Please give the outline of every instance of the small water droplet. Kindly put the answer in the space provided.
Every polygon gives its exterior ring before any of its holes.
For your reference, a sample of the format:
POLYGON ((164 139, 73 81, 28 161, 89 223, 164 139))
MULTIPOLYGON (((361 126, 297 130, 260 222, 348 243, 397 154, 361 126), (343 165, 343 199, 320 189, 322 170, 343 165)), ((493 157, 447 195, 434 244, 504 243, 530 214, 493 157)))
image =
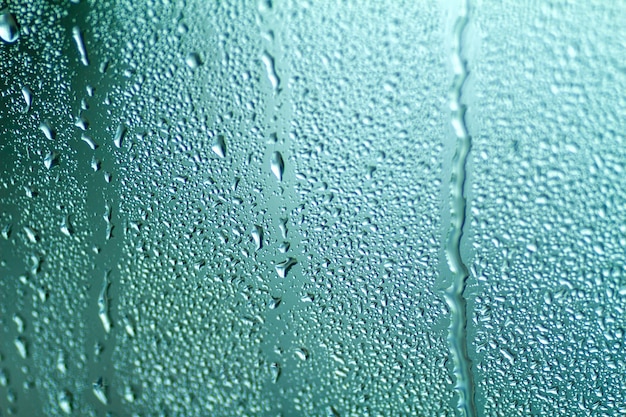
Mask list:
POLYGON ((223 135, 218 135, 213 139, 213 143, 211 148, 215 154, 219 156, 220 158, 224 158, 226 154, 226 144, 225 139, 223 135))
POLYGON ((12 43, 16 42, 19 38, 19 26, 14 15, 10 13, 8 9, 3 9, 5 10, 0 11, 0 39, 7 43, 12 43))
POLYGON ((189 68, 193 70, 197 69, 197 68, 203 64, 202 60, 198 53, 194 52, 190 53, 186 56, 185 61, 189 68))
POLYGON ((281 374, 281 369, 280 364, 279 364, 275 362, 270 364, 270 370, 271 378, 273 383, 277 383, 278 380, 281 374))
POLYGON ((280 152, 275 151, 272 155, 270 162, 270 168, 272 172, 279 181, 282 181, 284 170, 284 163, 283 158, 280 152))

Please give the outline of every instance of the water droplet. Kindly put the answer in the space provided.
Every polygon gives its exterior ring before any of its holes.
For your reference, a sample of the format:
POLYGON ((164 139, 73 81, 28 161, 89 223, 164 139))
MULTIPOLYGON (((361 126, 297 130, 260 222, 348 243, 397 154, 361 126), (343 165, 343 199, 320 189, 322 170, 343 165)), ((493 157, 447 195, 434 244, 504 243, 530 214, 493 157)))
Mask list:
POLYGON ((124 391, 124 398, 127 402, 132 403, 133 403, 135 399, 135 395, 130 385, 126 385, 124 391))
POLYGON ((70 392, 66 390, 62 390, 64 391, 59 392, 57 398, 59 407, 60 407, 63 412, 67 414, 71 414, 72 412, 72 396, 70 392))
POLYGON ((277 273, 280 278, 285 278, 291 267, 297 264, 297 260, 292 257, 290 257, 285 260, 281 262, 276 264, 275 267, 277 273))
POLYGON ((73 235, 74 231, 73 227, 70 222, 69 216, 65 216, 62 221, 60 227, 61 232, 65 235, 69 237, 73 235))
POLYGON ((40 125, 40 129, 48 140, 54 140, 55 136, 55 132, 47 121, 43 121, 40 125))
POLYGON ((36 243, 39 241, 39 237, 37 233, 33 228, 26 226, 23 229, 26 234, 28 240, 32 243, 36 243))
POLYGON ((262 54, 261 59, 265 66, 268 79, 274 91, 277 92, 280 84, 280 80, 276 73, 275 68, 275 61, 273 57, 266 51, 262 54))
POLYGON ((88 121, 84 116, 80 115, 75 119, 75 126, 79 128, 84 131, 89 127, 89 123, 88 121))
POLYGON ((100 169, 100 164, 101 166, 100 159, 99 161, 95 156, 95 154, 92 158, 90 165, 92 169, 96 172, 100 169))
POLYGON ((32 92, 28 87, 24 86, 23 86, 21 90, 26 104, 24 109, 23 112, 26 113, 30 110, 32 104, 33 98, 32 92))
POLYGON ((226 154, 226 144, 225 139, 223 135, 218 135, 213 139, 213 143, 211 148, 215 154, 219 156, 220 158, 224 158, 226 154))
POLYGON ((28 354, 27 349, 27 343, 25 339, 23 337, 19 336, 14 340, 14 344, 20 356, 24 359, 26 359, 28 354))
POLYGON ((258 250, 262 248, 263 242, 263 230, 261 226, 257 225, 255 225, 253 229, 251 234, 253 240, 255 244, 255 249, 258 250))
POLYGON ((14 323, 15 323, 17 330, 18 333, 23 333, 25 328, 24 322, 22 318, 17 314, 15 313, 12 318, 14 323))
POLYGON ((102 404, 107 405, 108 403, 108 399, 106 393, 106 387, 105 385, 102 377, 100 377, 97 381, 93 383, 93 392, 96 397, 102 404))
POLYGON ((59 372, 63 374, 65 374, 67 370, 67 368, 64 354, 63 353, 59 353, 57 360, 56 367, 59 372))
POLYGON ((87 51, 85 45, 82 33, 78 26, 74 26, 72 29, 72 35, 75 42, 80 55, 81 61, 84 66, 89 66, 89 61, 87 55, 87 51))
POLYGON ((1 236, 6 240, 8 240, 11 234, 12 226, 9 222, 8 224, 7 224, 3 227, 1 232, 0 233, 1 236))
POLYGON ((274 362, 270 364, 270 370, 271 378, 273 383, 277 383, 278 380, 281 374, 281 368, 279 363, 274 362))
POLYGON ((102 323, 104 329, 106 333, 109 333, 111 329, 111 321, 108 314, 108 294, 107 294, 110 283, 108 279, 108 271, 105 276, 102 288, 97 301, 98 309, 98 315, 102 323))
POLYGON ((285 253, 289 250, 290 246, 290 242, 287 241, 283 241, 278 247, 279 252, 284 253, 285 253))
POLYGON ((81 136, 81 140, 83 140, 92 150, 96 150, 98 146, 97 145, 90 136, 86 135, 87 134, 82 134, 81 136))
POLYGON ((297 358, 303 361, 306 361, 309 357, 309 353, 307 349, 300 347, 295 350, 295 352, 294 352, 297 358))
POLYGON ((198 53, 194 52, 190 53, 186 56, 185 61, 189 68, 193 70, 197 69, 197 68, 203 64, 202 60, 199 55, 198 53))
POLYGON ((270 168, 272 172, 279 181, 282 181, 284 170, 284 163, 283 158, 280 152, 276 151, 272 154, 270 164, 270 168))
POLYGON ((10 13, 8 9, 3 9, 5 10, 0 11, 0 39, 7 43, 12 43, 16 42, 19 38, 19 27, 14 15, 10 13))
POLYGON ((126 134, 127 130, 124 124, 120 123, 117 128, 114 137, 114 144, 117 148, 121 148, 122 142, 126 134))
POLYGON ((269 308, 273 310, 274 309, 275 309, 281 304, 282 300, 282 298, 278 297, 272 297, 272 298, 269 304, 269 308))
POLYGON ((50 169, 58 164, 58 153, 53 151, 49 151, 46 155, 44 159, 44 166, 48 169, 50 169))

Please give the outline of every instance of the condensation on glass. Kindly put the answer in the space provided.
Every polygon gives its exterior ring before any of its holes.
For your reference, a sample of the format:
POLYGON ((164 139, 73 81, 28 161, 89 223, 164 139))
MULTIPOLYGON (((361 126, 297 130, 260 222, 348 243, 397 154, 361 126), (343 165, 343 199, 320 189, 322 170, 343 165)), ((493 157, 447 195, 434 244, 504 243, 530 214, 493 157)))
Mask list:
POLYGON ((46 415, 221 416, 610 416, 626 414, 626 255, 626 180, 626 68, 626 17, 619 2, 547 1, 540 5, 475 1, 176 1, 21 0, 0 6, 0 416, 46 415))

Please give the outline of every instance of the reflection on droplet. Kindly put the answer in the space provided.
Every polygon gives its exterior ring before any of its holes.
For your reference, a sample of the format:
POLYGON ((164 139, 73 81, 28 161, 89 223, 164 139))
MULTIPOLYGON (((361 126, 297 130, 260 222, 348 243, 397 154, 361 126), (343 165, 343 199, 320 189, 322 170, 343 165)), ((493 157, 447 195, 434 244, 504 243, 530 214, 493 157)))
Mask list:
POLYGON ((19 38, 19 27, 14 15, 10 13, 8 9, 3 9, 5 10, 0 11, 0 39, 7 43, 12 43, 16 42, 19 38))

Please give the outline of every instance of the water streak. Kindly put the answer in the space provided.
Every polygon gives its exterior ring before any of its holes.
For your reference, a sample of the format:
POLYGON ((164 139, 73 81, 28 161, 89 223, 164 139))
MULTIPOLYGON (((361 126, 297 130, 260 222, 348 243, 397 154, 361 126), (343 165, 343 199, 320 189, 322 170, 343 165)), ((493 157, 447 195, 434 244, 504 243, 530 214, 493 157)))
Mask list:
POLYGON ((467 0, 461 0, 456 21, 453 28, 452 49, 451 56, 454 74, 454 78, 450 94, 451 121, 456 137, 455 154, 452 161, 450 185, 450 225, 446 245, 446 255, 452 282, 445 292, 446 301, 449 306, 451 315, 448 338, 454 366, 455 388, 459 396, 457 407, 465 417, 473 417, 477 415, 474 400, 474 385, 471 371, 472 365, 467 352, 467 338, 466 329, 467 321, 466 302, 464 295, 468 271, 463 261, 460 248, 466 214, 466 199, 464 192, 467 159, 471 146, 471 139, 465 121, 465 107, 461 102, 462 92, 468 74, 463 55, 462 41, 464 31, 468 22, 469 5, 467 0))

